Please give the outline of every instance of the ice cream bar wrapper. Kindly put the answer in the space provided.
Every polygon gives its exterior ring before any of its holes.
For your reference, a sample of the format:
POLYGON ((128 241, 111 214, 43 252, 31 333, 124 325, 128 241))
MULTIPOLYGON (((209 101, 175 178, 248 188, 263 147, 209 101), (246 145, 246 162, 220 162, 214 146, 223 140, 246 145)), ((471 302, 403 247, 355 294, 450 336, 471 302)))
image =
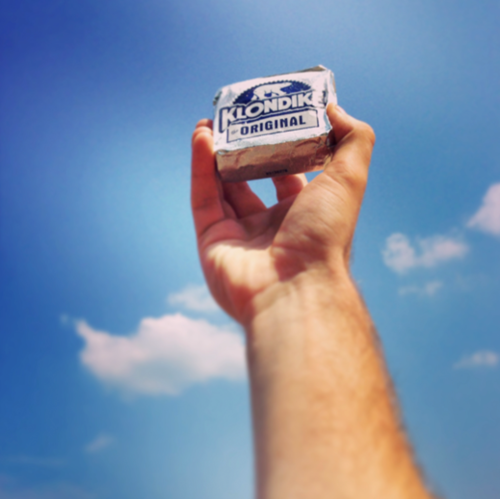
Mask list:
POLYGON ((223 181, 233 182, 306 172, 322 169, 325 161, 331 150, 328 139, 331 128, 326 112, 327 103, 337 103, 337 98, 333 73, 322 65, 302 71, 254 79, 226 86, 220 89, 214 98, 214 144, 217 167, 223 181))

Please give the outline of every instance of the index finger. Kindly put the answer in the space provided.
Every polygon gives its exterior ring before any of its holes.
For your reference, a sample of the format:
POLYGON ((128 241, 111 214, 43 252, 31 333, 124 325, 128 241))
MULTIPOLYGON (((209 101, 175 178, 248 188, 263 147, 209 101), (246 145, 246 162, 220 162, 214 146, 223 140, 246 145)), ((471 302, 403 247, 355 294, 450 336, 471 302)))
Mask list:
POLYGON ((213 148, 213 134, 210 120, 201 120, 196 127, 192 137, 191 201, 191 204, 196 232, 199 238, 209 227, 225 218, 221 195, 221 190, 218 185, 213 148))

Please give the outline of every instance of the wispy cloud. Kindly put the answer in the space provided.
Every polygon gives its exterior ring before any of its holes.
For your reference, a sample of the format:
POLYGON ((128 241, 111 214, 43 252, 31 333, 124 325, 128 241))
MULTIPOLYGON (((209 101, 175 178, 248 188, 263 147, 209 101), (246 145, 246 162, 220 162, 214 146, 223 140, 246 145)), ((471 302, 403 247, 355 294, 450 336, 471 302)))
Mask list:
POLYGON ((457 362, 454 366, 455 369, 463 369, 486 368, 495 368, 498 364, 500 359, 498 354, 493 351, 484 350, 482 351, 478 351, 470 355, 464 357, 457 362))
POLYGON ((204 320, 194 320, 178 314, 152 318, 146 318, 141 321, 136 332, 129 336, 117 336, 104 331, 95 330, 84 321, 80 320, 75 323, 77 333, 84 340, 85 345, 80 355, 81 362, 99 379, 108 385, 129 394, 168 395, 176 394, 192 384, 219 378, 238 380, 244 378, 246 372, 244 346, 241 336, 235 333, 211 324, 204 320))
POLYGON ((430 268, 454 259, 463 258, 468 251, 468 246, 457 237, 438 235, 427 238, 417 239, 414 247, 406 235, 399 233, 395 233, 387 238, 385 247, 382 253, 385 264, 394 271, 398 273, 403 274, 411 269, 419 267, 430 268))
POLYGON ((500 183, 497 183, 490 186, 483 199, 482 205, 473 217, 467 222, 467 227, 476 229, 496 236, 500 236, 500 183))
POLYGON ((166 301, 171 305, 183 307, 184 309, 202 312, 211 312, 219 310, 219 307, 212 297, 206 285, 189 285, 180 292, 169 294, 166 301))
POLYGON ((114 438, 110 435, 103 433, 98 435, 84 447, 85 452, 91 454, 99 453, 110 446, 114 442, 114 438))
POLYGON ((21 484, 9 476, 2 475, 0 478, 0 498, 3 499, 96 499, 95 495, 90 493, 75 485, 65 482, 47 483, 29 486, 21 484))
POLYGON ((398 291, 399 294, 403 296, 405 295, 414 294, 422 296, 430 296, 428 297, 434 296, 443 286, 443 282, 435 280, 428 282, 421 286, 414 285, 410 286, 401 287, 398 291))
POLYGON ((10 464, 32 466, 36 467, 49 468, 57 468, 65 466, 66 462, 62 459, 50 457, 38 457, 23 455, 16 456, 8 456, 0 457, 0 463, 5 463, 10 464))

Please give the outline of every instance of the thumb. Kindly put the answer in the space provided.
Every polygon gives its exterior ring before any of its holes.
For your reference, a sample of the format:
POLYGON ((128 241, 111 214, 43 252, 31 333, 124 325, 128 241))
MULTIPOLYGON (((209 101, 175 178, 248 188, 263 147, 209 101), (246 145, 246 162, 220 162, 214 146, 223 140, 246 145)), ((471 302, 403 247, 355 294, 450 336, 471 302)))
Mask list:
POLYGON ((330 103, 327 109, 327 114, 332 126, 332 134, 335 145, 333 153, 327 161, 325 165, 325 171, 329 176, 333 176, 338 180, 346 180, 350 183, 353 181, 358 180, 363 183, 363 190, 367 177, 368 169, 375 140, 375 135, 372 128, 367 124, 350 116, 339 106, 330 103))

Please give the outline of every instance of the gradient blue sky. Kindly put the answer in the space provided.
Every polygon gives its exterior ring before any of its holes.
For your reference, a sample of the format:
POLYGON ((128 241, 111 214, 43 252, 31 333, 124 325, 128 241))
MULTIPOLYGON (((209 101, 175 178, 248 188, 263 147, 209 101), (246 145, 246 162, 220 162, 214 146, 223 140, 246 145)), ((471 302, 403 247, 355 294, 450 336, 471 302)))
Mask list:
MULTIPOLYGON (((435 1, 228 1, 90 0, 70 1, 0 0, 0 498, 5 499, 232 499, 253 497, 251 440, 248 394, 239 329, 207 298, 197 258, 189 207, 189 136, 198 119, 212 115, 211 98, 219 87, 236 81, 323 64, 335 72, 340 104, 350 113, 372 124, 378 136, 369 184, 355 242, 354 273, 379 330, 418 458, 435 490, 450 499, 492 499, 500 497, 500 148, 498 137, 500 121, 500 6, 499 2, 435 1)), ((275 200, 270 180, 252 183, 268 204, 275 200)))

